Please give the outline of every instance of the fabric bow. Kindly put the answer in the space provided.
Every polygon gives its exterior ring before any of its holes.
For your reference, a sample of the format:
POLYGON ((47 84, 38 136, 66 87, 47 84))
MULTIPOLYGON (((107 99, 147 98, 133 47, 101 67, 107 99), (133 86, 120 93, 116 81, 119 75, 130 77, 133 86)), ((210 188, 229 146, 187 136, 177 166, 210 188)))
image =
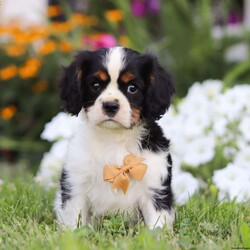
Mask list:
POLYGON ((130 180, 130 179, 127 173, 128 173, 136 180, 142 180, 143 177, 147 169, 147 166, 141 162, 145 160, 136 156, 132 154, 130 154, 125 157, 123 161, 124 165, 122 166, 106 166, 105 165, 103 174, 104 181, 106 181, 113 182, 112 189, 113 190, 116 188, 121 188, 124 194, 126 193, 130 180))

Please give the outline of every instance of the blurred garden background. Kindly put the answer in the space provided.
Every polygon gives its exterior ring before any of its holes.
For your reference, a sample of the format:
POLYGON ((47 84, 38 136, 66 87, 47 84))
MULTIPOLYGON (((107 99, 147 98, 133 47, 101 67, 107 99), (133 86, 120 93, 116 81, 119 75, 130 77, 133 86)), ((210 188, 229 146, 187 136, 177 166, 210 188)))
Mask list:
MULTIPOLYGON (((141 52, 150 52, 157 56, 162 64, 172 73, 177 91, 170 111, 158 122, 172 142, 172 153, 174 160, 173 186, 179 213, 175 226, 176 238, 170 242, 170 246, 184 248, 193 247, 199 244, 203 250, 203 241, 213 249, 217 249, 217 243, 223 241, 226 249, 239 246, 250 247, 250 212, 249 207, 250 191, 250 0, 76 0, 61 1, 57 0, 0 0, 0 198, 0 217, 4 218, 5 225, 0 223, 0 246, 3 241, 10 247, 28 244, 30 235, 35 235, 35 239, 43 245, 43 234, 50 234, 51 250, 61 236, 56 234, 52 206, 53 194, 49 193, 47 198, 34 181, 34 177, 47 188, 54 187, 64 161, 66 150, 74 125, 74 118, 62 113, 58 94, 57 81, 62 66, 68 66, 77 50, 95 50, 102 47, 125 46, 141 52), (29 224, 33 231, 23 235, 29 224), (17 225, 24 225, 23 217, 28 224, 20 229, 17 225), (18 240, 12 242, 11 237, 18 240)), ((118 222, 114 220, 112 225, 105 221, 100 228, 106 230, 106 236, 87 230, 74 235, 69 234, 63 242, 77 242, 83 235, 95 243, 104 241, 107 246, 111 237, 128 236, 134 238, 134 231, 121 230, 118 222)), ((141 240, 148 236, 148 243, 152 248, 160 242, 154 241, 155 236, 148 232, 142 232, 141 240)), ((134 249, 138 249, 139 245, 134 244, 134 249)), ((117 244, 112 242, 113 248, 117 244)))
MULTIPOLYGON (((200 181, 211 183, 216 170, 224 168, 230 163, 235 165, 235 158, 244 158, 244 171, 250 172, 249 143, 250 121, 245 119, 249 115, 250 51, 250 0, 229 1, 186 0, 167 1, 159 0, 112 0, 75 0, 63 1, 49 0, 17 2, 13 0, 1 0, 0 15, 0 133, 0 174, 15 175, 21 166, 25 166, 26 171, 36 174, 42 159, 52 168, 59 169, 64 159, 66 143, 52 146, 49 161, 43 153, 49 151, 52 143, 65 138, 64 133, 41 138, 44 127, 60 110, 60 102, 58 96, 57 82, 61 67, 69 64, 78 49, 95 50, 102 47, 126 46, 141 52, 149 52, 155 54, 159 60, 173 75, 177 91, 172 108, 169 113, 171 117, 164 116, 160 123, 173 144, 173 148, 182 148, 186 145, 194 150, 185 153, 194 158, 187 160, 184 152, 176 152, 176 169, 183 170, 190 175, 184 179, 196 180, 188 194, 192 194, 201 186, 200 181), (244 149, 244 156, 238 156, 237 154, 244 149), (168 126, 173 123, 178 132, 168 126), (173 121, 177 121, 178 127, 173 121)), ((66 124, 64 118, 60 118, 51 133, 66 124)), ((249 187, 250 177, 243 182, 249 187)), ((187 180, 187 186, 191 186, 187 180)), ((181 189, 186 190, 184 185, 181 189)))

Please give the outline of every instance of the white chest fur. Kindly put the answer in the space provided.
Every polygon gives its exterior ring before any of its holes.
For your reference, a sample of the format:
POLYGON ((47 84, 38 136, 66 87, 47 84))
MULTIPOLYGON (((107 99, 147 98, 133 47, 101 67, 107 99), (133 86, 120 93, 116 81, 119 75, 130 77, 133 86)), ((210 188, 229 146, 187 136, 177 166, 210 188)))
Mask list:
POLYGON ((79 126, 76 135, 72 140, 69 150, 69 154, 66 162, 65 169, 68 173, 69 181, 72 185, 71 190, 73 196, 81 193, 86 195, 86 198, 92 212, 95 215, 103 214, 107 211, 133 211, 143 197, 152 195, 150 190, 156 189, 160 189, 161 179, 167 175, 167 152, 155 153, 148 150, 140 150, 139 140, 143 133, 143 128, 139 127, 125 131, 112 131, 101 129, 93 129, 83 122, 79 126), (124 157, 130 153, 134 154, 145 159, 143 163, 147 164, 147 169, 146 173, 141 181, 134 180, 130 176, 130 183, 126 195, 119 189, 111 190, 112 184, 103 180, 103 169, 105 165, 117 165, 122 166, 124 157))

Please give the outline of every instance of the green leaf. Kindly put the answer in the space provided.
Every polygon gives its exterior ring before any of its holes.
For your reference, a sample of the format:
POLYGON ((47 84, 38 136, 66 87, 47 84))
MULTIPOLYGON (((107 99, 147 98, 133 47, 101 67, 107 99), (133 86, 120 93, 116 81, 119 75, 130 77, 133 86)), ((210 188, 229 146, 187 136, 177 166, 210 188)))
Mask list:
POLYGON ((250 248, 250 226, 245 222, 243 222, 240 227, 240 231, 242 240, 243 247, 248 248, 250 248))

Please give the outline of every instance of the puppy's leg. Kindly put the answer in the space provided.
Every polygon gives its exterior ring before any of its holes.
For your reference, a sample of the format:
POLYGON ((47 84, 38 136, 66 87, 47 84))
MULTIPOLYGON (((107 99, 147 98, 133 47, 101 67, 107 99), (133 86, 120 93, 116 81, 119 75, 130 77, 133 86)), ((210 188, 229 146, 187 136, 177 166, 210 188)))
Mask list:
POLYGON ((61 224, 67 228, 74 229, 86 225, 89 221, 89 207, 85 199, 81 196, 77 196, 68 200, 62 205, 60 194, 59 195, 60 189, 57 194, 57 197, 55 203, 55 210, 57 219, 61 224))
POLYGON ((55 210, 58 221, 65 226, 72 229, 75 229, 88 223, 89 219, 89 203, 87 198, 84 194, 81 186, 76 185, 72 186, 69 181, 65 170, 63 170, 60 183, 60 187, 57 193, 55 201, 55 210))
POLYGON ((173 226, 174 218, 174 212, 173 208, 163 208, 157 207, 154 200, 153 199, 148 197, 146 198, 144 197, 141 201, 139 205, 141 211, 144 219, 145 224, 151 229, 157 228, 158 227, 162 228, 166 225, 169 230, 172 230, 173 226))

